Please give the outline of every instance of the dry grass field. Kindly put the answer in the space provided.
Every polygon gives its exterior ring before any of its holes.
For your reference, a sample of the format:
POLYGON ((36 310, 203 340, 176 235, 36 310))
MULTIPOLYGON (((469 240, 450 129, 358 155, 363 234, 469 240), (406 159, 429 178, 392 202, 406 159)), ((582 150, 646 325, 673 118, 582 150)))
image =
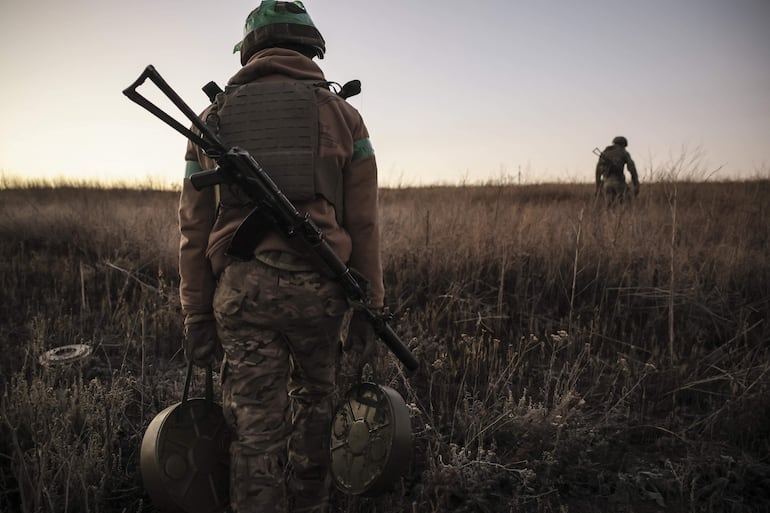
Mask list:
MULTIPOLYGON (((592 185, 507 185, 383 189, 380 195, 387 302, 395 314, 394 326, 422 363, 419 371, 407 377, 392 356, 382 353, 378 380, 397 389, 410 405, 416 450, 408 472, 392 492, 376 498, 335 497, 337 512, 420 513, 455 512, 769 512, 770 508, 770 181, 747 182, 666 182, 646 184, 633 204, 607 210, 593 198, 592 185)), ((153 512, 138 472, 138 453, 143 431, 159 411, 180 399, 184 371, 175 256, 177 241, 175 191, 33 186, 0 189, 0 387, 0 512, 153 512), (92 347, 91 358, 66 366, 40 366, 39 355, 51 348, 78 342, 92 347)))

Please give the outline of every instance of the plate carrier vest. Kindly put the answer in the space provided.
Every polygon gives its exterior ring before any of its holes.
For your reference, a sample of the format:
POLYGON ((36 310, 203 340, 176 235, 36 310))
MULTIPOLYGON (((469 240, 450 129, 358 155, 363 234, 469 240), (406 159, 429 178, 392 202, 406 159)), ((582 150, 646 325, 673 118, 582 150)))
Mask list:
MULTIPOLYGON (((318 157, 319 137, 318 107, 316 91, 323 83, 303 81, 281 81, 277 82, 254 82, 241 85, 227 86, 224 92, 217 95, 206 121, 227 147, 237 146, 246 150, 251 154, 289 200, 293 202, 309 201, 321 196, 334 205, 338 223, 343 219, 343 196, 341 171, 333 159, 318 157)), ((220 203, 230 206, 246 206, 249 202, 237 187, 220 187, 220 203)))

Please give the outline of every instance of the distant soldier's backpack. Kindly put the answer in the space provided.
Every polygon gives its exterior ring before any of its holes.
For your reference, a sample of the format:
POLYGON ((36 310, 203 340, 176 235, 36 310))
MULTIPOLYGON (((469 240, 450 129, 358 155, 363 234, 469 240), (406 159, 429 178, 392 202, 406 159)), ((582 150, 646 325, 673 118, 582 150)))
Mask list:
POLYGON ((602 177, 613 176, 623 176, 623 170, 625 162, 625 151, 622 147, 615 145, 607 146, 601 154, 599 163, 601 171, 602 177))

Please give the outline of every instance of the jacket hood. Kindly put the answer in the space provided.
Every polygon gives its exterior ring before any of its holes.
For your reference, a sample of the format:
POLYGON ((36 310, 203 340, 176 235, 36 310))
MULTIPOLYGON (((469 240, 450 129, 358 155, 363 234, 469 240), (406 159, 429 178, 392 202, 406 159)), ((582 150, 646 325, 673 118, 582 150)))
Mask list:
POLYGON ((292 50, 280 48, 268 48, 255 53, 243 67, 228 81, 228 85, 238 85, 248 83, 272 75, 280 75, 298 80, 325 80, 323 72, 314 61, 298 52, 292 50))

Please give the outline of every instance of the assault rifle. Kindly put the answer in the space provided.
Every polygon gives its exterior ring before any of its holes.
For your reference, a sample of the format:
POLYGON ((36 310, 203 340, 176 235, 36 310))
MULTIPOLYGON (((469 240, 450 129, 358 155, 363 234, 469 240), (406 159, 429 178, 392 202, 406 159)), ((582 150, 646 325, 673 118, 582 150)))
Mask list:
MULTIPOLYGON (((592 152, 599 157, 599 161, 604 164, 603 170, 601 174, 601 182, 603 185, 607 172, 610 167, 617 164, 610 158, 606 156, 598 147, 595 147, 592 152)), ((598 195, 602 186, 598 186, 594 194, 598 195)))
MULTIPOLYGON (((599 148, 595 147, 592 152, 594 154, 598 156, 600 160, 608 164, 609 164, 609 160, 599 148)), ((595 196, 598 196, 601 190, 601 186, 604 181, 604 173, 602 172, 599 178, 600 182, 596 187, 595 192, 595 196)))
POLYGON ((617 163, 613 161, 610 157, 606 156, 603 151, 602 151, 597 147, 595 147, 592 152, 597 156, 598 156, 600 160, 608 166, 617 165, 617 163))
MULTIPOLYGON (((198 117, 161 76, 152 65, 148 65, 136 81, 123 91, 127 97, 163 121, 202 149, 217 165, 217 169, 202 171, 191 176, 192 183, 196 190, 220 184, 236 184, 256 206, 239 227, 234 238, 240 233, 253 238, 258 237, 266 222, 289 239, 299 238, 328 268, 343 288, 350 302, 365 314, 375 333, 404 365, 410 371, 417 369, 419 363, 387 322, 392 319, 389 314, 379 314, 367 306, 367 294, 360 282, 363 278, 348 267, 337 255, 325 239, 323 234, 307 213, 300 213, 279 189, 267 173, 247 150, 237 147, 226 147, 213 131, 198 117), (199 134, 188 128, 136 91, 148 78, 153 82, 161 91, 189 120, 199 130, 199 134)), ((231 254, 235 246, 235 256, 244 259, 254 258, 245 248, 254 246, 233 244, 231 248, 231 254)))

